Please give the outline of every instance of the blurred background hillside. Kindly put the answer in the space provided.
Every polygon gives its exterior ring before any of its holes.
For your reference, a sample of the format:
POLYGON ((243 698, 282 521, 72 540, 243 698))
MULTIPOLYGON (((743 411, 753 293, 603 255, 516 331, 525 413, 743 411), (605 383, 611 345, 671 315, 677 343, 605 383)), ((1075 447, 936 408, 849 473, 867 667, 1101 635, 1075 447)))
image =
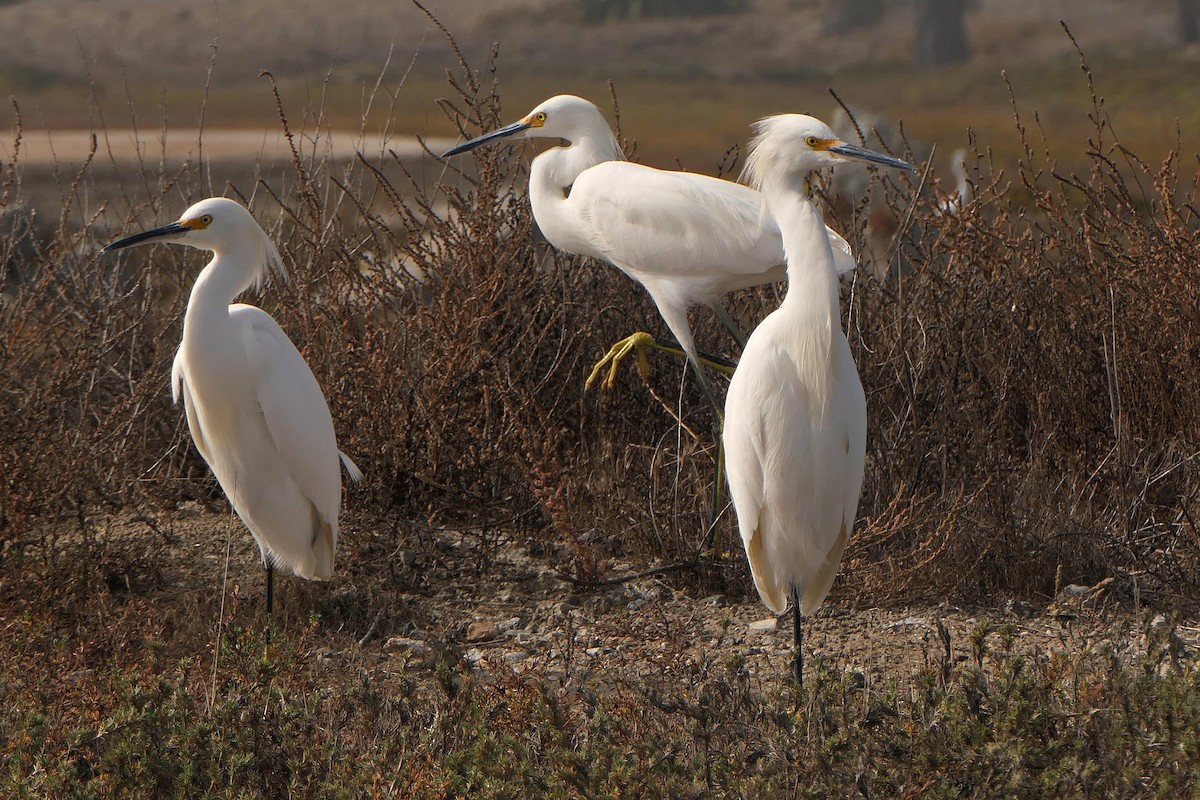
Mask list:
MULTIPOLYGON (((726 148, 745 139, 747 122, 764 114, 800 110, 828 116, 834 106, 830 87, 851 105, 903 122, 909 135, 938 146, 944 158, 967 141, 966 129, 1012 128, 1004 70, 1025 108, 1037 110, 1050 135, 1078 142, 1089 104, 1071 43, 1057 21, 1066 21, 1100 77, 1099 92, 1122 110, 1120 134, 1126 144, 1147 157, 1159 157, 1175 144, 1177 120, 1185 143, 1200 138, 1200 46, 1196 42, 1197 0, 925 0, 512 0, 429 0, 425 7, 450 30, 474 68, 484 69, 494 43, 500 42, 496 63, 506 115, 518 115, 548 95, 573 91, 610 108, 607 80, 615 81, 625 132, 637 139, 642 158, 710 172, 726 148)), ((457 135, 434 101, 448 93, 444 75, 458 60, 429 17, 413 3, 381 0, 252 0, 183 4, 141 0, 5 0, 0 3, 0 29, 8 33, 0 60, 0 90, 20 103, 26 127, 62 129, 140 125, 227 128, 274 126, 275 114, 261 70, 272 71, 289 102, 319 105, 332 125, 359 129, 365 110, 369 126, 402 134, 457 135), (381 90, 372 104, 366 99, 378 80, 381 90)), ((1016 155, 1017 145, 988 139, 1001 155, 1016 155)), ((0 124, 10 124, 14 112, 7 108, 0 124)))

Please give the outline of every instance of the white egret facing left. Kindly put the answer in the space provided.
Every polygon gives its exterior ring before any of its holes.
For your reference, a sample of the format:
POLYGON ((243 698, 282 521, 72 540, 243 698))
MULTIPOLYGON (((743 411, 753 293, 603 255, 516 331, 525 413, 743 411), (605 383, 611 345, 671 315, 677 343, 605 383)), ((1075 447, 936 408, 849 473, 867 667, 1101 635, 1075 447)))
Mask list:
MULTIPOLYGON (((695 173, 661 170, 627 161, 611 129, 595 105, 574 95, 558 95, 543 102, 518 121, 454 147, 444 154, 445 158, 510 136, 564 139, 568 146, 551 148, 534 158, 530 169, 529 196, 535 221, 547 240, 558 249, 611 263, 644 287, 687 356, 715 410, 719 410, 700 365, 687 313, 691 305, 708 304, 742 345, 745 340, 719 302, 723 294, 785 278, 783 245, 777 225, 760 217, 761 197, 747 186, 695 173)), ((631 348, 650 344, 646 335, 636 334, 618 343, 592 373, 594 378, 606 361, 613 362, 606 384, 611 385, 618 363, 631 348)), ((851 271, 856 266, 849 246, 835 231, 825 230, 834 250, 839 272, 851 271)))
POLYGON ((802 615, 814 613, 829 591, 854 524, 865 465, 866 406, 863 389, 841 323, 837 275, 821 212, 806 194, 804 182, 810 171, 854 159, 914 170, 910 164, 839 140, 827 125, 807 115, 781 115, 759 121, 744 172, 764 199, 764 211, 777 221, 787 255, 788 287, 783 303, 752 332, 728 388, 723 435, 730 492, 755 585, 763 602, 778 615, 786 611, 790 594, 794 609, 795 677, 802 684, 802 615))
POLYGON ((356 465, 337 448, 331 415, 320 387, 303 357, 273 318, 258 307, 232 303, 239 294, 264 281, 271 269, 282 270, 282 261, 273 243, 247 210, 233 200, 213 197, 190 206, 178 221, 115 241, 103 249, 108 252, 143 243, 174 242, 213 252, 214 256, 196 279, 185 314, 182 340, 171 371, 174 401, 182 396, 193 441, 259 546, 266 571, 268 634, 273 602, 273 567, 285 567, 304 579, 325 580, 332 576, 339 529, 338 522, 341 494, 339 459, 355 482, 363 477, 356 465))

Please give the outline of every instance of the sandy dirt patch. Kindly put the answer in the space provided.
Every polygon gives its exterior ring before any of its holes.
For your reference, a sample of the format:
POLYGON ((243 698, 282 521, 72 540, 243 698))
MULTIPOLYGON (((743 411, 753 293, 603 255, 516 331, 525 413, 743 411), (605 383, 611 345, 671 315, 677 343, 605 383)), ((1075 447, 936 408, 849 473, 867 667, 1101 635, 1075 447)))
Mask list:
MULTIPOLYGON (((277 581, 277 622, 287 635, 320 618, 321 658, 340 669, 431 674, 439 661, 463 662, 483 677, 492 672, 528 674, 553 685, 582 674, 601 685, 667 680, 715 663, 742 662, 753 679, 767 684, 788 679, 792 636, 789 616, 776 618, 753 597, 710 594, 685 578, 646 578, 605 586, 581 587, 561 578, 562 556, 543 544, 522 542, 500 535, 489 541, 461 533, 368 522, 350 514, 344 529, 335 579, 323 584, 284 576, 277 581)), ((933 669, 948 675, 979 661, 982 653, 1010 652, 1030 659, 1100 657, 1109 652, 1130 663, 1146 653, 1152 627, 1168 624, 1151 610, 1129 608, 1102 586, 1072 587, 1053 602, 1041 607, 1014 601, 974 609, 950 606, 853 608, 852 599, 835 594, 806 625, 806 669, 828 668, 856 672, 865 687, 907 686, 919 672, 933 669)), ((89 538, 107 553, 108 583, 160 607, 170 629, 217 630, 222 611, 237 606, 235 624, 261 625, 263 578, 256 545, 235 517, 188 503, 171 512, 139 511, 92 520, 89 538)), ((1172 621, 1186 653, 1200 648, 1200 623, 1190 618, 1172 621)), ((613 563, 611 575, 630 574, 653 564, 613 563)), ((60 541, 76 538, 64 522, 60 541)), ((731 558, 730 569, 744 566, 731 558)))
MULTIPOLYGON (((98 161, 124 164, 169 162, 176 163, 193 160, 268 162, 292 159, 291 145, 280 130, 207 130, 175 128, 168 131, 117 129, 96 132, 85 130, 25 130, 17 155, 20 164, 37 167, 55 164, 78 164, 86 161, 94 146, 98 161)), ((327 131, 317 135, 296 134, 293 145, 305 156, 314 155, 338 161, 351 160, 359 151, 371 159, 393 151, 402 158, 416 158, 424 153, 421 142, 412 134, 377 135, 348 131, 327 131)), ((435 136, 425 142, 433 152, 440 153, 454 145, 455 140, 435 136)), ((0 139, 0 159, 11 162, 14 157, 14 141, 0 139)))

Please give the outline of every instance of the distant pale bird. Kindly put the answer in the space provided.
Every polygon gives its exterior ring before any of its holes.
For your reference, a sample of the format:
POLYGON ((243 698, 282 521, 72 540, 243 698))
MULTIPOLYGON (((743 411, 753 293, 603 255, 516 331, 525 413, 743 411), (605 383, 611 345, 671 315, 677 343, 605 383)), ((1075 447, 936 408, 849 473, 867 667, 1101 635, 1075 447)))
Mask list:
MULTIPOLYGON (((699 303, 710 306, 741 344, 745 340, 719 302, 722 294, 785 278, 783 244, 776 224, 760 217, 761 197, 747 186, 699 174, 657 169, 626 161, 611 128, 595 105, 577 96, 561 95, 546 100, 520 120, 454 147, 443 155, 448 157, 509 136, 563 139, 568 145, 549 149, 532 160, 529 196, 535 220, 548 241, 556 248, 610 262, 644 287, 693 366, 709 399, 717 406, 702 371, 687 315, 688 308, 699 303)), ((642 333, 616 344, 594 373, 613 361, 606 384, 611 385, 619 361, 630 349, 650 340, 642 333)), ((836 232, 826 229, 825 236, 833 246, 838 272, 851 271, 856 266, 849 245, 836 232)))
POLYGON ((273 607, 273 567, 287 568, 304 579, 325 580, 332 576, 339 530, 338 521, 341 493, 339 459, 355 482, 363 477, 356 465, 337 448, 331 415, 320 387, 303 357, 272 317, 255 306, 232 303, 237 296, 284 266, 274 245, 249 212, 231 199, 211 198, 191 206, 178 221, 121 239, 103 248, 108 252, 144 243, 175 242, 211 252, 215 255, 195 280, 184 319, 183 337, 171 371, 174 401, 182 397, 193 442, 259 546, 266 571, 267 621, 273 607))
POLYGON ((761 192, 764 212, 778 223, 787 257, 788 288, 783 303, 751 333, 728 389, 723 435, 728 483, 751 572, 762 601, 777 614, 785 613, 790 598, 794 608, 795 678, 803 682, 802 617, 815 611, 829 591, 855 521, 865 464, 866 407, 863 389, 841 323, 836 262, 819 208, 806 196, 805 180, 810 171, 855 159, 911 170, 908 163, 841 141, 826 124, 805 115, 781 115, 759 121, 744 172, 751 185, 761 192))
POLYGON ((966 150, 961 148, 954 151, 951 157, 951 170, 955 180, 955 191, 938 200, 938 208, 943 214, 956 215, 972 200, 972 192, 965 168, 965 162, 968 155, 966 150))

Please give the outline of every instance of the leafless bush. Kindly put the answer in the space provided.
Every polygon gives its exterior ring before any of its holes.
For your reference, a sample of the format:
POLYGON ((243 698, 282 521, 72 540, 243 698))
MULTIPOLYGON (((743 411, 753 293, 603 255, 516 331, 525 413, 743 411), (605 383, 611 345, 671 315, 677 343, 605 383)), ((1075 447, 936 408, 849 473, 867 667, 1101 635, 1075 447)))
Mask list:
MULTIPOLYGON (((974 199, 955 216, 938 212, 933 191, 891 178, 871 184, 871 199, 829 202, 830 220, 888 266, 862 271, 844 293, 847 327, 869 398, 868 466, 859 525, 837 590, 865 602, 1052 592, 1058 570, 1077 583, 1116 573, 1145 596, 1192 600, 1200 572, 1195 525, 1200 399, 1192 377, 1197 337, 1197 184, 1178 185, 1196 166, 1176 156, 1148 165, 1121 147, 1097 98, 1089 174, 1063 175, 1013 107, 1026 155, 1011 177, 980 150, 973 155, 974 199), (894 253, 878 243, 880 226, 896 232, 894 253)), ((479 149, 469 164, 449 163, 445 177, 427 186, 396 153, 335 164, 314 147, 323 121, 305 112, 297 124, 277 97, 280 122, 296 149, 288 173, 223 191, 251 203, 280 245, 291 275, 256 298, 296 340, 327 394, 342 444, 370 476, 347 500, 357 511, 476 533, 486 544, 502 533, 540 539, 560 548, 564 570, 595 579, 613 559, 640 564, 692 560, 702 544, 714 466, 705 404, 679 362, 656 361, 644 386, 632 375, 610 393, 582 391, 589 366, 618 338, 638 328, 662 330, 645 294, 611 267, 554 252, 537 240, 523 192, 527 174, 511 148, 479 149)), ((8 549, 52 558, 55 544, 39 538, 34 517, 215 496, 215 484, 189 443, 179 410, 169 405, 168 376, 196 257, 167 247, 101 260, 96 240, 115 233, 84 213, 76 189, 94 179, 90 161, 64 189, 62 218, 51 232, 20 222, 21 191, 8 164, 3 185, 3 303, 0 307, 0 538, 8 549)), ((141 196, 127 187, 124 229, 170 219, 198 185, 195 168, 145 176, 141 196)), ((467 136, 504 122, 498 90, 463 63, 443 108, 467 136)), ((747 586, 730 514, 721 522, 728 561, 680 579, 747 586)), ((778 287, 737 297, 732 310, 750 324, 778 304, 778 287)), ((733 346, 721 328, 701 312, 695 319, 698 341, 718 352, 733 346)))
MULTIPOLYGON (((905 268, 880 283, 867 276, 855 296, 853 339, 869 398, 871 429, 864 506, 867 523, 849 553, 848 579, 868 600, 950 594, 964 599, 997 593, 1051 595, 1059 568, 1072 582, 1092 582, 1115 572, 1132 591, 1193 600, 1198 567, 1194 504, 1197 490, 1198 399, 1190 365, 1195 361, 1199 294, 1196 180, 1182 187, 1178 152, 1154 167, 1123 148, 1093 88, 1095 134, 1087 144, 1092 168, 1086 175, 1064 174, 1026 126, 1014 98, 1014 124, 1026 154, 1010 179, 982 153, 975 152, 975 199, 956 215, 943 214, 924 196, 898 248, 905 268)), ((894 209, 903 213, 903 198, 892 197, 894 209)))

